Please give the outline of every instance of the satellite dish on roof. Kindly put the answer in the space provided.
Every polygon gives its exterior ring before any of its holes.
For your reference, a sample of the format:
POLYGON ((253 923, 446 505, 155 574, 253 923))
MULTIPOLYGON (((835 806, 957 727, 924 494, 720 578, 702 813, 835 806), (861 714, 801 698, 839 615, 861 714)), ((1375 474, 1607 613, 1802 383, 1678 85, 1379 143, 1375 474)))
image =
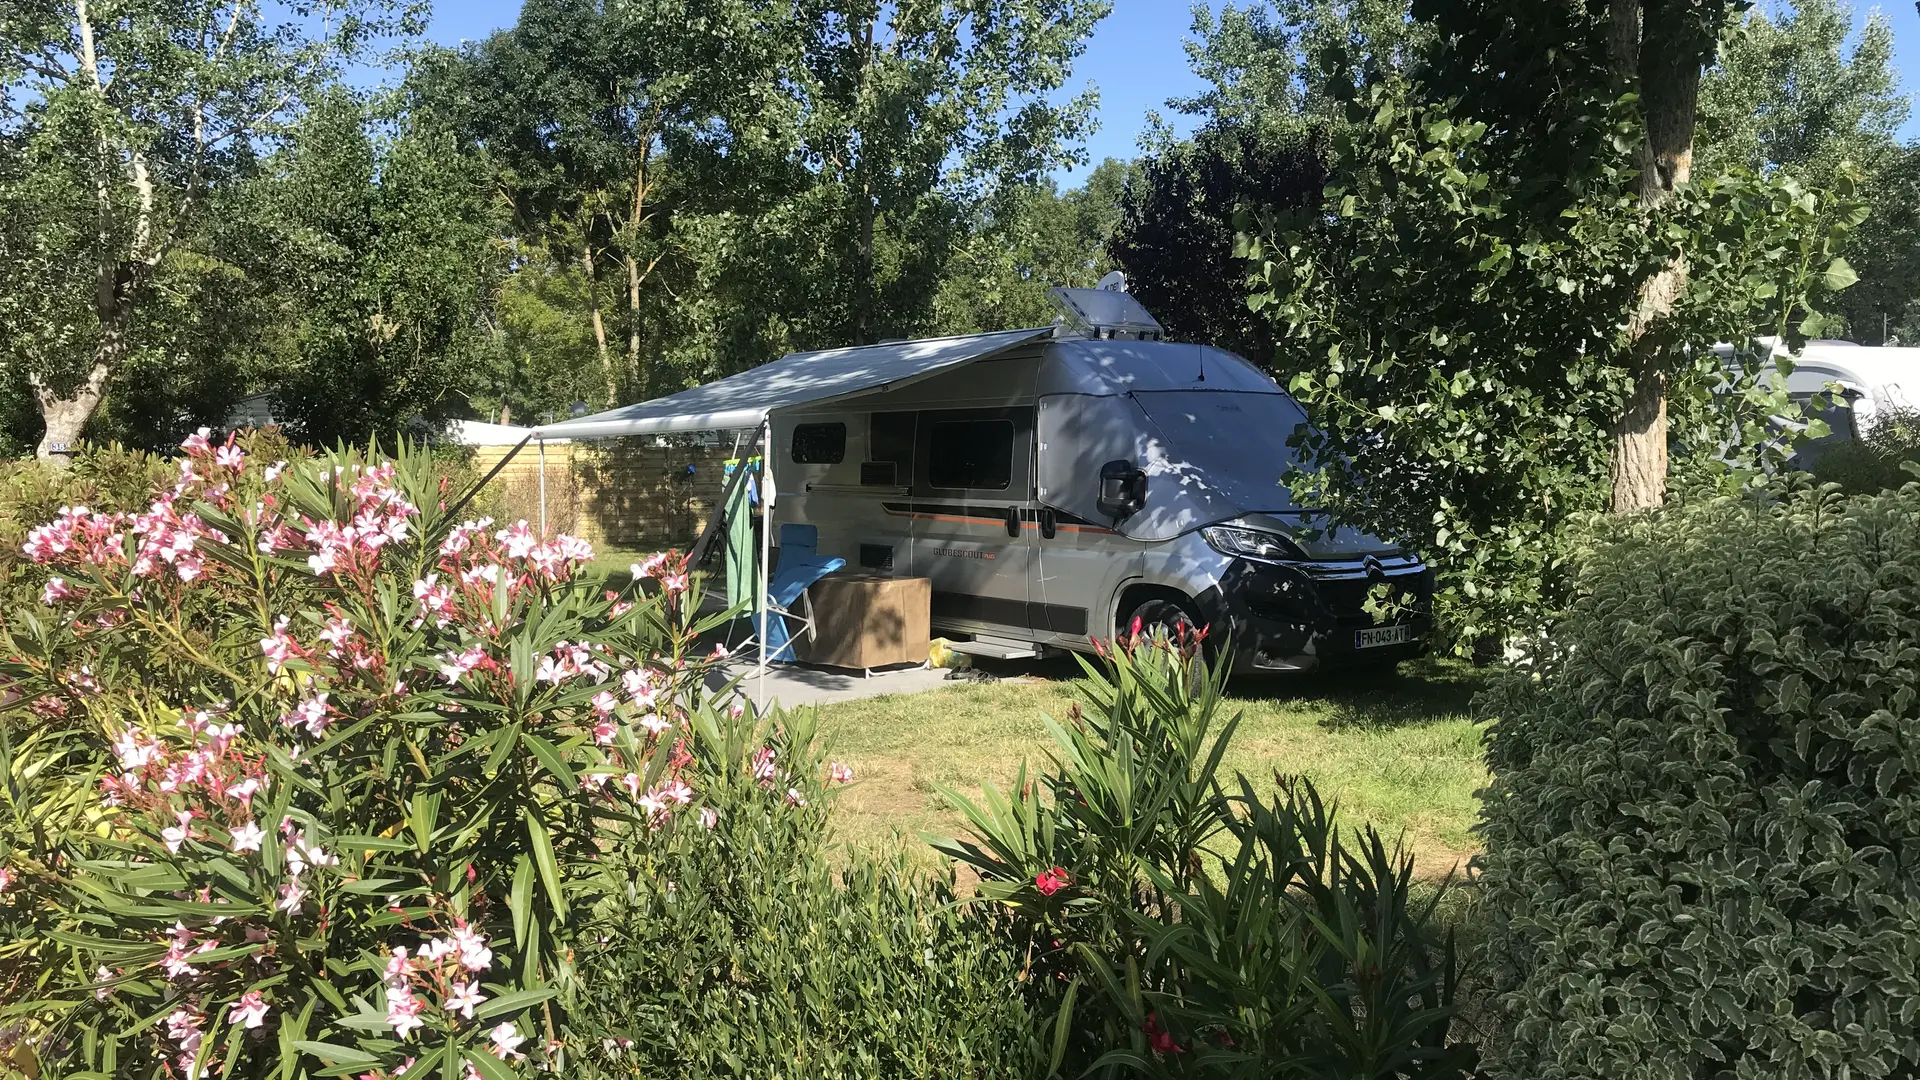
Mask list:
POLYGON ((1113 270, 1103 277, 1097 286, 1099 290, 1126 293, 1126 278, 1124 272, 1117 270, 1113 270))

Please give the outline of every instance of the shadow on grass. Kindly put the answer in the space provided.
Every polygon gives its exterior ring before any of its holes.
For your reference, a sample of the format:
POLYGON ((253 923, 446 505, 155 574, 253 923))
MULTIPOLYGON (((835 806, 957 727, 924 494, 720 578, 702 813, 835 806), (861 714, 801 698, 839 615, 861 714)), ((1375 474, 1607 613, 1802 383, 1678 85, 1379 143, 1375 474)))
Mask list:
POLYGON ((1319 723, 1328 730, 1381 730, 1470 716, 1473 697, 1484 687, 1490 673, 1458 661, 1426 660, 1407 662, 1392 672, 1364 671, 1335 671, 1304 676, 1236 680, 1229 690, 1236 696, 1287 700, 1303 704, 1324 703, 1328 713, 1319 723))

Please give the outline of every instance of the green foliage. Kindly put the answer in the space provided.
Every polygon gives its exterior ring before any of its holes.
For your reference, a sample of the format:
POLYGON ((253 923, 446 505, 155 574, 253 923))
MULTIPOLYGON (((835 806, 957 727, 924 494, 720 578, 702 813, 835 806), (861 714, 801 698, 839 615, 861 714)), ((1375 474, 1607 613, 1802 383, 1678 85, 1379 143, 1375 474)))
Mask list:
POLYGON ((8 377, 33 386, 48 428, 45 443, 77 443, 103 394, 138 350, 149 347, 148 364, 165 367, 167 346, 223 338, 224 328, 188 303, 168 312, 167 288, 180 284, 218 294, 228 285, 190 255, 219 260, 221 251, 206 241, 220 223, 202 216, 220 208, 223 187, 250 171, 260 147, 282 137, 305 105, 336 77, 339 65, 355 61, 391 35, 419 30, 421 9, 403 0, 347 0, 325 3, 278 23, 250 4, 187 4, 142 0, 100 8, 32 1, 10 5, 0 21, 0 217, 7 222, 0 278, 0 335, 8 377))
POLYGON ((971 222, 934 299, 933 320, 936 333, 951 334, 1048 325, 1057 314, 1047 294, 1052 287, 1093 287, 1115 265, 1109 255, 1110 243, 1120 222, 1123 194, 1131 181, 1132 168, 1111 157, 1093 169, 1082 186, 1062 191, 1049 179, 1011 187, 984 207, 981 221, 971 222))
POLYGON ((1844 493, 1854 495, 1871 494, 1904 486, 1911 478, 1910 466, 1920 462, 1920 412, 1906 409, 1884 409, 1876 415, 1874 423, 1855 437, 1822 447, 1810 470, 1817 482, 1837 484, 1844 493))
POLYGON ((1250 125, 1199 131, 1190 141, 1171 143, 1142 159, 1125 193, 1125 217, 1108 245, 1111 256, 1128 274, 1128 289, 1163 324, 1172 340, 1209 344, 1235 352, 1285 375, 1292 370, 1288 357, 1278 354, 1272 321, 1248 309, 1252 288, 1244 261, 1236 257, 1234 243, 1242 212, 1249 207, 1300 208, 1318 206, 1326 179, 1318 138, 1298 131, 1270 131, 1250 125))
POLYGON ((828 771, 810 713, 788 713, 757 722, 748 715, 701 717, 691 773, 713 818, 710 827, 678 830, 659 845, 610 852, 606 870, 619 884, 594 915, 594 931, 579 955, 581 996, 566 1035, 579 1054, 575 1066, 594 1076, 1013 1077, 1033 1075, 1032 1027, 1018 988, 1021 958, 1004 937, 1004 921, 956 905, 951 882, 927 881, 898 854, 882 862, 856 851, 839 858, 828 845, 828 771))
POLYGON ((278 412, 296 440, 322 447, 467 413, 471 374, 492 359, 494 342, 482 324, 506 256, 498 241, 502 219, 483 160, 461 152, 454 137, 414 118, 402 118, 379 136, 381 114, 337 91, 320 100, 302 119, 287 148, 270 159, 243 192, 253 245, 245 258, 252 277, 270 288, 271 322, 258 335, 270 358, 266 373, 278 412))
POLYGON ((1913 1076, 1920 1073, 1920 1044, 1910 1019, 1920 1004, 1920 821, 1913 813, 1920 731, 1915 656, 1920 605, 1920 486, 1848 501, 1827 490, 1782 490, 1691 506, 1625 525, 1580 568, 1577 598, 1549 635, 1487 694, 1494 782, 1485 800, 1483 874, 1490 949, 1508 1023, 1488 1072, 1494 1078, 1913 1076))
POLYGON ((643 846, 673 832, 694 792, 680 778, 690 717, 707 707, 695 638, 720 620, 696 618, 701 593, 675 557, 655 559, 661 578, 612 593, 580 573, 592 552, 577 541, 447 518, 454 492, 429 458, 404 449, 393 461, 343 451, 320 461, 270 462, 198 438, 139 514, 67 508, 30 535, 24 549, 48 576, 42 598, 7 610, 0 769, 0 986, 0 1031, 30 1051, 40 1075, 162 1075, 305 1076, 337 1067, 384 1077, 407 1063, 457 1073, 463 1057, 491 1077, 517 1074, 516 1055, 559 1061, 547 1038, 564 1019, 578 937, 607 885, 599 857, 607 845, 643 846))
POLYGON ((1860 197, 1873 208, 1847 253, 1862 281, 1837 298, 1836 313, 1845 317, 1847 338, 1869 344, 1914 340, 1920 327, 1920 257, 1909 240, 1920 225, 1920 189, 1916 189, 1916 151, 1900 143, 1897 132, 1910 114, 1910 101, 1899 89, 1891 26, 1883 13, 1870 10, 1857 28, 1853 5, 1842 0, 1805 0, 1767 12, 1751 11, 1724 37, 1715 66, 1704 75, 1700 90, 1700 170, 1709 176, 1726 164, 1790 173, 1812 188, 1828 188, 1846 165, 1860 171, 1860 197))
POLYGON ((1778 388, 1744 379, 1734 395, 1711 392, 1726 376, 1710 345, 1766 332, 1789 338, 1820 333, 1826 324, 1813 310, 1848 279, 1838 252, 1865 214, 1845 187, 1834 193, 1808 191, 1791 179, 1732 174, 1694 182, 1649 217, 1631 185, 1632 166, 1622 157, 1600 159, 1594 173, 1566 186, 1549 183, 1530 160, 1509 158, 1500 136, 1408 83, 1373 86, 1351 104, 1350 123, 1337 134, 1324 211, 1271 213, 1243 248, 1263 282, 1252 303, 1275 318, 1288 362, 1299 366, 1289 385, 1321 427, 1301 435, 1296 492, 1313 492, 1344 521, 1410 542, 1433 558, 1440 578, 1435 612, 1460 643, 1525 630, 1556 608, 1563 587, 1569 525, 1607 506, 1612 427, 1631 389, 1634 342, 1625 331, 1642 283, 1680 249, 1688 252, 1688 284, 1657 331, 1667 370, 1668 409, 1679 454, 1717 460, 1731 433, 1736 450, 1767 439, 1761 416, 1793 413, 1778 388))
POLYGON ((1467 1077, 1475 1059, 1471 1042, 1449 1041, 1459 970, 1432 917, 1438 894, 1425 905, 1412 902, 1412 862, 1369 831, 1356 850, 1308 783, 1286 782, 1268 799, 1242 778, 1231 795, 1218 767, 1239 719, 1218 720, 1225 671, 1208 668, 1196 644, 1141 639, 1112 651, 1108 675, 1089 664, 1086 707, 1046 726, 1056 745, 1046 773, 1003 794, 989 785, 980 802, 943 792, 967 819, 973 838, 938 840, 934 846, 980 871, 979 896, 1005 910, 1034 970, 1031 992, 1053 1070, 1063 1075, 1253 1077, 1467 1077))

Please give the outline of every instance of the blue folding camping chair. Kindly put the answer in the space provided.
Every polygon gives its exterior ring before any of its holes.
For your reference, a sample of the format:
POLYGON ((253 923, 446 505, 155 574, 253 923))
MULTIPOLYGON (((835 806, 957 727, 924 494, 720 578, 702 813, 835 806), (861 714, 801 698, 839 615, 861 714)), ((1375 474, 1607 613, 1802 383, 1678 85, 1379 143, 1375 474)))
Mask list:
MULTIPOLYGON (((791 661, 795 659, 789 619, 797 621, 810 638, 813 632, 812 607, 805 594, 812 584, 845 566, 845 560, 837 557, 822 557, 817 550, 817 528, 812 525, 785 524, 780 527, 777 564, 768 582, 768 613, 765 644, 769 661, 791 661), (806 610, 805 616, 794 610, 804 602, 806 610)), ((759 613, 755 611, 749 615, 756 637, 759 629, 759 613)))

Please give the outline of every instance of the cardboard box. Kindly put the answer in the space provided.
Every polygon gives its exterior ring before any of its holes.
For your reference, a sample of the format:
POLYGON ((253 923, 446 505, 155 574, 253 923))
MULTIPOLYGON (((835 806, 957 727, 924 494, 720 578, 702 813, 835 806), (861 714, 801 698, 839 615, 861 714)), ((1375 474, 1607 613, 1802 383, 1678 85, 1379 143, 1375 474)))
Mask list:
MULTIPOLYGON (((815 582, 808 590, 815 624, 811 635, 795 625, 795 651, 799 661, 816 665, 861 669, 925 661, 929 656, 931 583, 928 578, 895 578, 864 574, 834 574, 815 582)), ((804 604, 796 609, 801 615, 806 613, 804 604)))

